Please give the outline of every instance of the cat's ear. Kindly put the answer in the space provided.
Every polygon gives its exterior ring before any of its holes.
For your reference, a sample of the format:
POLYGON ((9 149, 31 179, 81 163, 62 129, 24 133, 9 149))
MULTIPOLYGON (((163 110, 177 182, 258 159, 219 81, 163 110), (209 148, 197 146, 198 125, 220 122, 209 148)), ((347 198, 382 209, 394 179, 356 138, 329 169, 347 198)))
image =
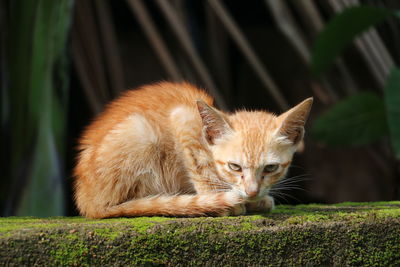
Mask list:
POLYGON ((292 144, 296 145, 300 143, 303 138, 304 134, 304 126, 307 120, 313 101, 313 97, 308 98, 296 106, 287 111, 279 116, 278 118, 280 125, 278 132, 279 136, 283 136, 290 140, 292 144))
POLYGON ((219 111, 212 107, 208 105, 202 100, 197 100, 196 102, 201 119, 202 119, 205 136, 209 144, 213 145, 215 140, 221 137, 232 130, 230 126, 226 117, 219 111))

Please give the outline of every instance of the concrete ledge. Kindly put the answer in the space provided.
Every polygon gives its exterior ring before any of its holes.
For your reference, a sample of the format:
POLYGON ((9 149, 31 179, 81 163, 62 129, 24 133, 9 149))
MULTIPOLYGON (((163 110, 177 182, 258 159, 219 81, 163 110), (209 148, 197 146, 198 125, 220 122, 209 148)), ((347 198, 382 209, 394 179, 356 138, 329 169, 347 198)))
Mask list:
POLYGON ((318 205, 280 206, 270 214, 216 218, 165 218, 161 217, 139 218, 125 218, 98 220, 90 220, 78 217, 42 218, 21 217, 0 218, 0 266, 13 266, 33 265, 42 266, 111 266, 150 265, 186 265, 209 266, 234 265, 266 266, 287 265, 306 265, 319 266, 323 265, 350 266, 368 265, 373 266, 400 266, 400 202, 344 203, 337 205, 318 205))

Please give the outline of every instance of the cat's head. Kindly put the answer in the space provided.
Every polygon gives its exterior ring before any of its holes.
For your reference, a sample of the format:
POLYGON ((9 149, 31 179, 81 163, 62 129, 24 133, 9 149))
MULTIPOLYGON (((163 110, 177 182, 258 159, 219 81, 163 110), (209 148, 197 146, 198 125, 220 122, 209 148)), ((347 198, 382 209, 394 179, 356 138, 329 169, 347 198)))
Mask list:
POLYGON ((232 185, 234 189, 239 190, 242 196, 250 200, 256 200, 266 195, 271 186, 285 176, 292 159, 293 155, 301 144, 304 134, 304 126, 314 99, 308 98, 293 108, 278 116, 263 111, 239 111, 231 115, 227 115, 201 101, 197 102, 198 109, 203 122, 203 135, 213 155, 218 173, 224 180, 232 185))

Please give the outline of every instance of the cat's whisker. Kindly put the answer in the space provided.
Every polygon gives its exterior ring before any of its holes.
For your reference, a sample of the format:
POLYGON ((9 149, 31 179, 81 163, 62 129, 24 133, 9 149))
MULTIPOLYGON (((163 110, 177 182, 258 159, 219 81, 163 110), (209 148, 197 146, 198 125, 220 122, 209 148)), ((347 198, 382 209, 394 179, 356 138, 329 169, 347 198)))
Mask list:
POLYGON ((274 194, 276 195, 272 195, 274 199, 274 200, 279 202, 279 204, 282 204, 281 200, 280 202, 279 199, 283 199, 286 203, 290 202, 285 198, 286 197, 280 194, 274 194))
POLYGON ((279 191, 280 190, 297 189, 303 189, 303 187, 295 185, 296 184, 288 184, 284 185, 283 184, 279 185, 273 185, 275 186, 271 187, 271 190, 279 191))
POLYGON ((296 191, 299 190, 297 191, 309 192, 305 189, 300 187, 282 187, 280 188, 276 188, 277 191, 289 191, 296 190, 296 191))
POLYGON ((306 190, 301 186, 300 186, 295 183, 289 183, 287 184, 276 184, 270 188, 272 189, 270 190, 278 190, 293 189, 306 190))
POLYGON ((293 180, 284 180, 286 181, 282 181, 277 183, 272 186, 273 187, 274 187, 282 185, 297 185, 301 183, 303 181, 293 180))
POLYGON ((271 186, 272 187, 277 187, 287 185, 292 185, 296 186, 300 185, 300 181, 283 181, 285 182, 277 183, 271 186))
POLYGON ((299 176, 287 178, 285 178, 279 181, 275 184, 274 185, 274 186, 284 184, 291 184, 312 180, 308 178, 304 178, 307 176, 305 175, 303 176, 299 176))
POLYGON ((291 198, 296 201, 301 202, 299 199, 291 195, 281 192, 280 191, 277 195, 276 193, 276 191, 274 195, 274 193, 272 193, 272 196, 275 196, 273 197, 278 196, 282 197, 285 196, 291 198))
POLYGON ((307 179, 305 180, 311 179, 310 176, 310 174, 300 174, 302 175, 293 176, 289 176, 282 179, 281 182, 282 180, 286 180, 291 179, 289 180, 298 179, 307 179))
POLYGON ((303 187, 294 185, 278 185, 280 186, 275 186, 271 188, 271 190, 276 191, 287 190, 285 191, 290 190, 306 190, 303 187))

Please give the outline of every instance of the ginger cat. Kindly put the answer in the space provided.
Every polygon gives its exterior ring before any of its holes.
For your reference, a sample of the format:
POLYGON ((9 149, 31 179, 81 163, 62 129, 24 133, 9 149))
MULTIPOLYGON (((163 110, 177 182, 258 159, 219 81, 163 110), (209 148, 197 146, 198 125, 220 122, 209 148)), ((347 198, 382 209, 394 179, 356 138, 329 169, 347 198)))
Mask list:
POLYGON ((82 215, 92 218, 148 216, 215 216, 243 214, 247 211, 267 211, 273 208, 275 202, 268 194, 269 188, 286 174, 294 153, 301 142, 304 134, 304 126, 312 104, 312 98, 307 99, 293 108, 279 116, 261 111, 239 111, 232 114, 224 113, 212 107, 212 98, 203 91, 187 83, 176 83, 162 82, 126 92, 123 96, 111 103, 106 109, 85 131, 80 141, 80 152, 75 172, 75 198, 78 209, 82 215))

